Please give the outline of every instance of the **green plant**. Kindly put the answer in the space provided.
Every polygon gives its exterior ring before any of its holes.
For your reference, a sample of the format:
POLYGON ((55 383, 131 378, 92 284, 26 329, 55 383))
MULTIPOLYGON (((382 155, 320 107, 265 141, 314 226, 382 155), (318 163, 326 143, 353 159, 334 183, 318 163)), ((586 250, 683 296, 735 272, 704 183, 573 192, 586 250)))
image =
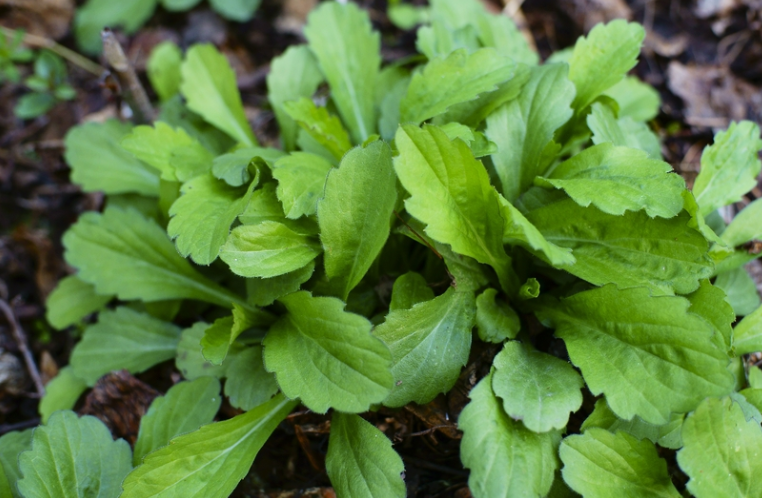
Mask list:
MULTIPOLYGON (((120 26, 128 33, 134 33, 147 22, 159 4, 168 11, 173 12, 190 10, 202 0, 133 0, 121 2, 110 0, 88 0, 82 7, 77 10, 75 21, 75 33, 80 50, 93 55, 100 53, 101 49, 100 33, 106 27, 114 28, 120 26)), ((220 16, 233 21, 244 22, 252 18, 262 0, 208 0, 211 6, 220 16)))
POLYGON ((669 474, 687 473, 687 491, 698 497, 760 497, 762 372, 743 363, 743 354, 762 350, 762 307, 742 265, 758 256, 760 200, 751 204, 726 227, 716 212, 753 188, 759 171, 760 129, 751 122, 734 123, 706 148, 692 192, 661 158, 658 140, 645 122, 657 115, 659 102, 652 89, 626 74, 635 64, 645 32, 639 25, 618 21, 596 27, 569 52, 542 65, 507 18, 489 15, 475 2, 432 0, 430 23, 418 29, 418 47, 428 60, 420 66, 380 65, 379 40, 365 13, 352 4, 324 3, 308 17, 307 46, 292 47, 272 62, 268 95, 281 130, 282 150, 260 147, 247 122, 226 58, 209 45, 193 46, 181 61, 178 49, 165 46, 150 76, 162 99, 162 114, 153 127, 111 122, 76 127, 65 139, 73 180, 85 190, 109 194, 104 213, 85 213, 64 237, 67 261, 78 273, 63 280, 48 302, 50 323, 61 329, 99 310, 72 354, 71 366, 50 384, 40 410, 46 426, 0 438, 0 461, 10 490, 28 498, 41 486, 101 485, 101 496, 125 496, 227 496, 248 471, 256 454, 281 420, 299 403, 320 414, 331 410, 332 425, 325 467, 339 497, 405 497, 402 461, 384 434, 357 414, 377 408, 427 402, 453 387, 476 340, 498 349, 488 375, 477 382, 457 423, 463 432, 461 456, 474 497, 555 496, 681 496, 669 474), (185 379, 155 401, 142 421, 134 454, 91 420, 65 412, 84 389, 114 368, 140 372, 171 358, 185 379), (244 414, 212 423, 223 394, 244 414), (552 335, 564 342, 570 359, 545 347, 552 335), (327 82, 328 106, 318 106, 311 98, 327 82), (571 414, 586 419, 578 433, 566 433, 571 414), (597 397, 594 409, 582 408, 584 389, 597 397), (678 450, 669 470, 662 455, 678 450), (382 283, 395 280, 389 299, 382 283), (106 474, 97 462, 112 461, 106 474), (449 281, 443 292, 431 283, 449 281))
POLYGON ((72 99, 76 96, 76 92, 68 82, 68 78, 65 63, 58 55, 46 50, 42 50, 37 54, 34 64, 34 74, 25 79, 25 85, 33 92, 22 95, 14 109, 14 114, 18 117, 24 119, 34 118, 46 113, 59 101, 72 99))
POLYGON ((22 46, 24 34, 23 30, 16 30, 11 39, 5 34, 0 34, 0 83, 5 80, 16 83, 20 80, 20 72, 15 63, 24 63, 29 62, 35 57, 32 51, 22 46))

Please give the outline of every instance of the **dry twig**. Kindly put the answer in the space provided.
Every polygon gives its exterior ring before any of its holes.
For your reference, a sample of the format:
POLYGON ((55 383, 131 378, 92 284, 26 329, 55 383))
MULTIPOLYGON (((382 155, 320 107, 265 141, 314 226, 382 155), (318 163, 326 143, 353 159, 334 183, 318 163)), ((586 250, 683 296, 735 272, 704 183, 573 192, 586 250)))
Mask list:
POLYGON ((137 121, 145 123, 151 122, 154 116, 154 112, 147 95, 132 65, 126 56, 121 46, 111 30, 107 28, 102 31, 101 35, 103 43, 103 53, 105 58, 113 69, 118 79, 124 93, 124 97, 132 109, 137 121))
POLYGON ((43 384, 38 370, 28 346, 26 335, 18 322, 12 309, 8 303, 4 300, 0 299, 0 308, 11 328, 13 336, 24 358, 29 373, 33 380, 38 394, 40 398, 45 394, 45 388, 43 384))

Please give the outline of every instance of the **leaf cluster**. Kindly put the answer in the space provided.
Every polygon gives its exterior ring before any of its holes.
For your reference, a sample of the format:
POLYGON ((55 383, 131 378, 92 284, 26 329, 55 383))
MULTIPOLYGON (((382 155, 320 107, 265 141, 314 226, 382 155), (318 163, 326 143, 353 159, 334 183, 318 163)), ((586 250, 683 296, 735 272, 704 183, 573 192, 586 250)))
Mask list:
POLYGON ((46 426, 0 439, 0 469, 15 496, 31 497, 42 486, 101 483, 102 496, 227 496, 245 475, 270 433, 297 404, 332 417, 326 467, 338 497, 405 497, 404 464, 387 437, 359 415, 369 410, 427 403, 453 388, 477 341, 490 344, 497 354, 458 418, 463 466, 469 469, 469 489, 476 498, 527 496, 697 496, 759 497, 762 373, 744 363, 744 354, 762 351, 762 307, 743 265, 758 256, 745 248, 760 236, 757 200, 726 227, 715 211, 745 196, 760 171, 760 130, 753 122, 734 123, 702 153, 702 169, 691 191, 661 158, 658 138, 645 122, 659 111, 652 89, 626 74, 635 64, 645 34, 642 26, 620 20, 597 26, 564 57, 541 64, 508 18, 488 14, 477 1, 433 0, 416 37, 422 59, 381 67, 379 39, 366 13, 354 4, 323 3, 309 15, 305 45, 291 48, 273 62, 268 80, 269 100, 281 130, 281 148, 261 146, 248 125, 230 65, 212 46, 164 47, 152 55, 148 73, 161 99, 162 117, 151 127, 111 122, 76 127, 65 140, 73 179, 86 191, 104 191, 109 197, 103 213, 87 213, 64 235, 65 259, 76 270, 48 299, 50 323, 62 329, 98 311, 97 323, 87 325, 67 370, 51 384, 41 407, 46 426), (185 379, 153 403, 141 426, 134 454, 86 417, 77 420, 68 410, 82 391, 114 368, 140 372, 171 359, 185 379), (662 449, 677 450, 677 465, 688 478, 687 491, 676 488, 662 449), (243 413, 227 420, 213 422, 222 396, 243 413), (579 431, 569 430, 571 416, 584 421, 579 431), (115 462, 105 471, 96 461, 105 457, 115 462), (565 348, 542 347, 553 339, 565 348), (595 408, 582 408, 594 396, 595 408))

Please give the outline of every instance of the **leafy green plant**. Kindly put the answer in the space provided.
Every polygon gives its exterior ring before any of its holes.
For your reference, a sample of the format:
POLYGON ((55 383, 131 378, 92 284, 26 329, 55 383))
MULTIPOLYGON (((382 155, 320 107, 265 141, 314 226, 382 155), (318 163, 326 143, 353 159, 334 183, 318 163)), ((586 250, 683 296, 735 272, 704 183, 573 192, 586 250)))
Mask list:
POLYGON ((0 34, 0 82, 6 80, 16 84, 20 79, 20 72, 16 65, 18 63, 24 63, 31 62, 34 57, 33 51, 27 48, 22 45, 24 33, 24 30, 16 30, 13 37, 10 39, 4 34, 0 34))
POLYGON ((33 118, 44 114, 60 101, 73 99, 76 95, 76 91, 68 82, 68 77, 64 61, 58 55, 46 50, 42 50, 37 55, 34 64, 34 74, 25 79, 25 84, 31 91, 20 98, 14 109, 15 115, 23 119, 33 118))
MULTIPOLYGON (((402 460, 384 435, 359 415, 371 409, 427 403, 453 388, 476 340, 496 351, 489 374, 477 382, 457 422, 462 431, 461 456, 474 497, 553 496, 682 496, 670 477, 680 471, 688 476, 687 491, 697 497, 759 497, 762 372, 745 364, 742 355, 762 350, 762 307, 742 265, 758 257, 760 200, 753 202, 726 227, 715 211, 744 197, 759 173, 760 128, 752 122, 734 123, 703 151, 701 171, 691 191, 662 159, 656 137, 645 122, 659 111, 652 89, 626 74, 635 64, 645 32, 639 25, 617 20, 594 28, 562 61, 541 64, 506 18, 488 15, 477 2, 432 0, 429 23, 418 29, 418 47, 427 59, 421 66, 380 65, 379 40, 366 14, 353 4, 324 3, 309 16, 306 46, 292 47, 273 62, 268 82, 270 102, 281 129, 282 149, 261 147, 247 124, 233 74, 222 55, 208 44, 190 48, 183 61, 149 74, 162 99, 161 118, 151 127, 112 122, 77 126, 65 139, 72 178, 87 191, 105 191, 109 200, 103 213, 87 213, 64 235, 65 259, 78 272, 64 280, 47 302, 51 324, 62 328, 100 310, 96 324, 88 325, 63 377, 50 384, 41 408, 48 423, 33 433, 11 433, 0 440, 0 460, 7 485, 17 496, 31 497, 42 483, 72 489, 71 482, 99 485, 103 496, 124 496, 227 496, 245 475, 268 436, 296 405, 331 415, 332 427, 325 465, 339 497, 405 497, 402 460), (79 393, 114 368, 140 372, 172 357, 185 379, 155 401, 142 422, 134 454, 90 420, 68 413, 79 393), (243 414, 213 423, 222 395, 243 414), (327 106, 311 100, 324 82, 330 91, 327 106), (669 469, 662 449, 678 451, 669 469), (579 431, 569 429, 571 416, 584 421, 579 431), (106 474, 97 463, 99 458, 113 461, 106 474), (595 408, 583 407, 584 396, 596 398, 595 408), (567 348, 547 348, 552 336, 567 348), (382 291, 392 279, 391 297, 382 291)), ((177 49, 166 48, 159 56, 178 61, 177 49)))
MULTIPOLYGON (((121 27, 128 33, 134 33, 143 26, 153 14, 158 5, 171 12, 185 11, 194 8, 202 0, 133 0, 122 2, 118 2, 111 0, 89 0, 77 10, 75 20, 75 33, 78 45, 82 51, 94 55, 101 52, 101 39, 100 34, 104 27, 121 27)), ((209 0, 212 9, 226 19, 241 22, 251 19, 262 0, 209 0)))

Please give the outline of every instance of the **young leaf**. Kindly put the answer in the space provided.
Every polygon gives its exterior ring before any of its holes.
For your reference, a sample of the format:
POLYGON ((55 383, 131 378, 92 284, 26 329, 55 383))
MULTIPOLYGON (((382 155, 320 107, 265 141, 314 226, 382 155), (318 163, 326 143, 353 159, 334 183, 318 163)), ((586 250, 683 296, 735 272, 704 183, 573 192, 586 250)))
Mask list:
POLYGON ((255 277, 266 278, 281 275, 302 268, 315 258, 321 251, 320 244, 310 237, 296 232, 284 224, 272 221, 264 221, 256 225, 243 225, 234 229, 221 249, 220 258, 228 264, 233 273, 246 277, 255 277))
POLYGON ((641 122, 650 121, 658 115, 661 102, 659 94, 652 86, 642 82, 637 78, 632 76, 627 76, 604 92, 604 95, 611 97, 616 101, 619 107, 618 116, 621 118, 628 117, 637 122, 641 122))
POLYGON ((698 315, 709 323, 713 328, 712 340, 718 349, 725 351, 730 351, 733 332, 732 325, 736 318, 733 311, 732 307, 727 303, 724 291, 715 285, 710 284, 708 280, 702 280, 699 288, 695 291, 685 296, 690 301, 691 305, 689 312, 698 315))
POLYGON ((558 165, 548 177, 535 179, 535 185, 562 189, 579 204, 586 207, 592 204, 605 213, 621 216, 626 211, 638 211, 644 209, 649 217, 673 218, 683 210, 683 200, 680 192, 686 188, 683 178, 674 173, 671 166, 666 162, 650 159, 646 153, 640 150, 616 146, 610 143, 602 143, 587 149, 558 165))
POLYGON ((278 392, 278 385, 274 375, 264 370, 262 346, 252 346, 237 354, 232 360, 227 368, 224 392, 229 399, 231 405, 242 410, 250 410, 266 402, 278 392))
POLYGON ((203 425, 211 423, 219 408, 222 400, 219 381, 212 377, 202 377, 193 381, 186 381, 176 384, 167 391, 166 395, 155 398, 147 412, 141 419, 139 432, 134 451, 133 464, 137 466, 142 462, 144 456, 168 444, 170 440, 179 435, 194 431, 203 425))
POLYGON ((572 249, 576 263, 563 269, 598 286, 614 282, 619 288, 646 286, 655 294, 689 293, 697 288, 700 280, 712 276, 712 263, 706 255, 707 242, 698 232, 688 226, 691 217, 685 212, 672 219, 659 218, 652 219, 642 212, 626 212, 622 217, 615 217, 604 213, 592 206, 583 208, 570 199, 550 193, 544 196, 541 206, 526 213, 527 220, 535 226, 549 242, 572 249))
POLYGON ((142 464, 129 474, 124 481, 122 498, 145 498, 149 496, 179 496, 198 498, 226 498, 248 473, 258 452, 278 425, 299 402, 286 399, 281 395, 255 409, 227 420, 206 425, 193 432, 174 438, 169 445, 147 455, 142 464))
POLYGON ((295 148, 298 129, 296 123, 285 111, 283 106, 285 102, 297 100, 302 97, 311 98, 323 80, 316 58, 307 46, 303 45, 289 47, 282 55, 273 59, 271 63, 271 68, 267 78, 268 97, 279 125, 284 149, 289 152, 295 148))
POLYGON ((24 498, 22 494, 18 491, 16 484, 21 477, 21 473, 18 460, 20 455, 24 452, 32 448, 33 429, 29 429, 21 432, 16 431, 10 432, 0 437, 0 491, 5 492, 2 496, 10 498, 24 498))
POLYGON ((238 142, 248 146, 256 146, 257 142, 247 121, 236 83, 235 75, 226 58, 210 44, 198 44, 189 49, 181 67, 182 77, 181 91, 186 100, 189 108, 200 115, 207 121, 226 133, 238 142))
POLYGON ((306 282, 312 277, 315 267, 315 262, 313 260, 303 267, 288 273, 274 277, 264 279, 258 278, 246 278, 248 301, 257 306, 267 306, 273 303, 278 298, 299 290, 302 284, 306 282))
POLYGON ((638 122, 628 117, 617 119, 610 107, 596 101, 591 107, 592 111, 587 118, 587 124, 593 134, 592 140, 595 145, 609 142, 618 146, 624 146, 645 151, 651 159, 661 159, 661 146, 658 138, 648 127, 645 123, 638 122))
POLYGON ((51 416, 47 424, 34 430, 32 448, 19 456, 19 465, 23 478, 17 482, 18 489, 24 497, 43 497, 96 496, 100 498, 117 498, 120 494, 120 484, 131 469, 131 451, 128 443, 121 439, 114 441, 106 426, 95 417, 87 416, 80 418, 72 411, 59 411, 51 416))
POLYGON ((229 308, 233 302, 244 303, 238 296, 207 279, 194 270, 188 262, 180 256, 162 228, 153 221, 145 218, 136 211, 107 208, 103 214, 91 212, 83 214, 64 236, 65 258, 68 263, 80 270, 78 276, 84 281, 94 285, 97 293, 105 295, 112 294, 123 300, 141 299, 146 302, 181 298, 198 299, 229 308))
POLYGON ((585 382, 569 363, 548 354, 532 350, 516 341, 508 341, 493 362, 495 370, 492 376, 492 388, 495 394, 501 398, 505 412, 515 420, 521 420, 525 427, 536 433, 543 433, 555 429, 563 429, 567 424, 570 412, 576 412, 582 405, 582 395, 580 391, 585 382))
POLYGON ((107 303, 113 299, 113 295, 100 295, 95 292, 94 286, 82 280, 75 275, 71 275, 59 281, 58 285, 48 297, 46 304, 46 319, 56 329, 61 330, 80 321, 88 315, 103 308, 107 303))
POLYGON ((734 331, 733 346, 737 355, 745 354, 762 351, 762 307, 758 307, 755 311, 748 315, 736 325, 734 331))
POLYGON ((317 210, 321 241, 323 246, 326 276, 330 279, 330 286, 345 302, 349 293, 362 279, 382 249, 389 235, 392 214, 397 200, 397 189, 390 148, 385 142, 376 141, 366 146, 355 148, 346 155, 338 168, 330 171, 326 180, 324 195, 317 204, 317 210))
POLYGON ((261 3, 261 0, 210 0, 210 3, 213 9, 221 16, 226 19, 240 22, 244 22, 250 20, 261 3))
POLYGON ((628 71, 634 67, 645 35, 645 30, 641 25, 618 19, 604 25, 600 24, 594 27, 586 37, 581 37, 577 40, 569 65, 569 78, 575 85, 577 93, 571 106, 579 114, 601 94, 623 79, 628 71))
POLYGON ((498 150, 491 158, 501 183, 503 195, 512 202, 531 185, 534 177, 543 173, 553 160, 557 151, 553 138, 555 131, 570 119, 573 113, 570 106, 575 94, 574 85, 567 79, 568 67, 563 64, 550 64, 530 69, 530 77, 517 98, 487 117, 485 133, 488 139, 497 144, 498 150))
POLYGON ((179 253, 185 257, 189 256, 197 264, 208 265, 216 259, 222 246, 228 238, 231 224, 245 209, 258 182, 256 178, 249 187, 231 187, 210 174, 204 174, 184 183, 181 189, 182 195, 173 203, 169 211, 171 218, 167 228, 168 235, 174 239, 179 253))
POLYGON ((271 148, 253 147, 244 148, 238 149, 230 153, 224 154, 214 159, 212 169, 213 175, 233 187, 238 187, 249 184, 252 179, 252 174, 249 170, 263 162, 269 167, 272 167, 276 161, 285 156, 283 152, 279 150, 271 148))
POLYGON ((102 124, 89 123, 73 127, 67 134, 64 140, 66 150, 64 156, 72 170, 71 181, 79 185, 87 192, 100 191, 109 194, 133 192, 149 196, 159 196, 159 173, 135 158, 132 154, 121 147, 120 143, 123 137, 130 132, 131 126, 115 120, 109 120, 102 124))
POLYGON ((73 409, 78 399, 87 388, 87 382, 76 376, 71 366, 66 366, 60 370, 56 376, 45 387, 45 394, 41 400, 38 409, 43 424, 47 423, 51 415, 58 410, 68 410, 73 409))
POLYGON ((182 77, 181 75, 182 53, 179 47, 174 43, 170 41, 164 41, 155 46, 150 55, 146 65, 146 71, 151 85, 162 102, 171 98, 179 92, 182 77))
POLYGON ((739 405, 728 398, 719 399, 707 398, 686 420, 681 431, 685 447, 677 453, 677 460, 680 467, 691 479, 687 483, 688 490, 698 498, 707 498, 717 496, 732 498, 750 498, 762 495, 762 483, 757 477, 762 470, 762 461, 759 457, 759 449, 762 444, 762 433, 757 421, 747 421, 739 405))
POLYGON ((326 457, 326 470, 336 492, 337 498, 372 498, 376 497, 401 498, 407 496, 405 483, 401 475, 404 471, 404 464, 401 458, 392 448, 391 441, 374 426, 357 415, 334 411, 332 417, 329 445, 326 457))
POLYGON ((427 126, 422 129, 411 125, 398 128, 395 141, 400 154, 394 160, 394 166, 401 183, 412 196, 405 200, 406 210, 414 217, 427 224, 426 233, 435 240, 451 245, 454 252, 471 257, 494 268, 505 292, 517 292, 518 283, 511 267, 511 259, 506 253, 502 244, 504 222, 497 193, 489 182, 488 173, 481 163, 475 159, 465 143, 458 139, 450 141, 444 132, 434 126, 427 126))
POLYGON ((714 284, 725 292, 727 301, 732 306, 733 310, 737 316, 745 316, 750 314, 760 306, 760 297, 755 282, 743 267, 718 274, 714 284))
POLYGON ((495 15, 481 11, 475 19, 478 30, 478 38, 485 47, 494 47, 500 54, 510 57, 518 63, 523 63, 532 66, 537 64, 539 60, 538 54, 529 45, 526 39, 510 17, 506 15, 495 15))
POLYGON ((621 420, 610 408, 603 397, 596 401, 594 410, 583 423, 580 429, 583 432, 592 427, 598 427, 613 433, 624 431, 640 440, 647 439, 665 448, 676 449, 682 448, 681 430, 685 414, 672 414, 669 422, 664 425, 655 425, 645 422, 636 416, 629 420, 621 420))
POLYGON ((337 117, 329 114, 325 107, 317 107, 311 99, 302 97, 299 101, 287 102, 283 105, 285 112, 303 128, 313 138, 330 152, 339 161, 352 146, 347 132, 337 117))
POLYGON ((689 312, 690 303, 686 298, 671 296, 652 297, 646 288, 619 290, 612 284, 598 289, 581 292, 561 301, 542 308, 538 316, 545 322, 552 322, 556 329, 556 335, 564 340, 572 362, 580 368, 590 391, 595 395, 604 394, 611 409, 620 417, 628 420, 637 415, 647 422, 658 425, 669 423, 671 412, 684 413, 696 407, 704 397, 725 395, 733 389, 733 378, 727 369, 728 357, 725 351, 718 349, 712 339, 713 331, 708 322, 689 312))
POLYGON ((571 249, 554 244, 548 241, 535 226, 530 223, 522 213, 502 196, 499 196, 503 216, 505 220, 503 244, 519 245, 536 254, 537 251, 541 252, 548 261, 555 267, 561 267, 574 264, 576 260, 571 249))
POLYGON ((391 300, 389 306, 389 311, 402 310, 411 309, 414 305, 434 299, 434 292, 428 285, 426 281, 419 273, 411 272, 407 272, 396 279, 393 284, 391 300))
POLYGON ((565 481, 573 490, 590 498, 606 498, 619 495, 637 497, 681 498, 681 496, 672 483, 668 471, 666 462, 660 458, 652 442, 645 440, 640 441, 625 432, 614 434, 599 428, 590 428, 581 435, 575 435, 565 438, 561 444, 559 452, 564 465, 562 472, 565 481))
MULTIPOLYGON (((482 341, 495 343, 499 344, 506 340, 515 338, 519 331, 521 326, 520 320, 518 314, 503 300, 496 302, 497 291, 493 288, 488 288, 479 295, 476 299, 476 324, 479 337, 482 341)), ((537 432, 546 432, 544 431, 534 431, 537 432)))
POLYGON ((298 234, 311 236, 318 234, 319 229, 316 221, 313 217, 294 220, 286 218, 283 210, 283 206, 279 200, 276 193, 276 182, 267 182, 262 187, 254 192, 248 205, 245 210, 239 217, 239 219, 243 225, 257 225, 266 221, 276 222, 285 226, 298 234))
POLYGON ((374 102, 375 86, 381 61, 380 56, 380 35, 373 31, 367 12, 352 3, 344 4, 330 2, 321 5, 310 13, 304 34, 329 84, 333 100, 355 143, 361 143, 376 132, 376 114, 374 102))
POLYGON ((318 155, 302 152, 295 152, 275 162, 272 172, 273 177, 278 181, 277 196, 283 205, 283 209, 287 218, 296 219, 302 216, 316 215, 318 198, 322 197, 328 173, 332 168, 332 164, 318 155))
POLYGON ((519 422, 513 420, 504 413, 500 401, 492 390, 492 375, 487 375, 470 391, 470 401, 463 410, 458 420, 458 426, 464 432, 461 444, 461 459, 465 467, 471 469, 468 485, 475 498, 509 498, 517 496, 544 496, 549 492, 554 479, 554 472, 558 465, 556 454, 556 449, 560 435, 554 431, 542 434, 532 433, 519 422))
POLYGON ((241 333, 253 327, 261 327, 266 328, 274 322, 274 317, 268 313, 260 310, 253 311, 234 304, 232 316, 225 317, 217 319, 205 332, 201 342, 203 357, 215 365, 222 364, 230 348, 241 333))
POLYGON ((736 215, 728 226, 722 233, 721 240, 730 247, 736 247, 754 240, 762 239, 762 227, 759 222, 762 217, 762 199, 757 199, 745 207, 741 212, 736 215))
POLYGON ((370 334, 371 324, 366 318, 343 311, 345 304, 336 298, 322 297, 312 297, 308 292, 300 291, 279 299, 289 312, 272 326, 263 342, 265 366, 268 371, 276 374, 278 384, 285 395, 291 398, 299 397, 305 406, 318 413, 325 413, 329 407, 346 412, 361 412, 367 410, 371 404, 381 402, 387 395, 392 385, 392 375, 389 370, 391 355, 386 346, 370 334))
POLYGON ((71 359, 71 364, 76 376, 84 380, 91 386, 103 375, 114 370, 126 369, 133 373, 144 371, 154 365, 174 357, 180 338, 180 329, 170 323, 157 320, 149 315, 137 312, 125 307, 120 307, 113 311, 108 310, 100 313, 98 323, 87 328, 81 341, 75 346, 71 359))
POLYGON ((115 28, 120 25, 126 33, 131 34, 138 30, 153 14, 156 4, 156 0, 138 0, 127 2, 113 2, 113 0, 88 0, 85 5, 78 9, 74 21, 75 33, 78 45, 84 52, 90 55, 98 55, 102 49, 101 32, 106 25, 115 28))
POLYGON ((412 401, 422 404, 428 403, 440 393, 450 390, 457 379, 461 369, 467 362, 472 339, 471 331, 475 320, 475 300, 472 292, 460 291, 450 288, 442 295, 432 300, 417 304, 409 309, 399 309, 388 313, 385 322, 375 328, 374 334, 388 346, 392 355, 392 375, 396 384, 383 404, 392 407, 400 407, 412 401))
POLYGON ((758 153, 762 146, 759 126, 751 121, 732 122, 727 130, 719 132, 715 137, 714 144, 704 149, 701 159, 701 170, 694 183, 693 192, 703 215, 707 215, 716 209, 740 200, 742 196, 754 187, 757 182, 756 178, 762 167, 762 163, 758 158, 758 153))
MULTIPOLYGON (((202 347, 200 343, 209 325, 203 322, 197 322, 191 327, 183 330, 180 341, 177 347, 176 367, 182 373, 183 377, 189 380, 194 380, 200 377, 209 376, 217 378, 221 378, 225 376, 229 363, 224 363, 220 366, 214 365, 206 360, 202 353, 202 347)), ((240 351, 240 346, 234 342, 235 352, 240 351)))
POLYGON ((516 65, 512 59, 501 55, 492 48, 484 48, 469 55, 463 48, 454 52, 445 58, 432 59, 420 73, 414 75, 409 85, 407 93, 400 106, 401 112, 400 122, 419 124, 446 111, 453 105, 473 100, 483 93, 497 90, 497 85, 507 81, 513 77, 516 65))
POLYGON ((174 129, 165 123, 158 121, 152 127, 143 125, 133 128, 130 134, 126 135, 120 142, 122 147, 133 154, 137 158, 160 171, 162 180, 170 181, 185 180, 188 175, 187 171, 176 171, 173 162, 174 152, 183 149, 191 149, 201 162, 211 164, 213 157, 199 142, 190 136, 181 128, 174 129))

